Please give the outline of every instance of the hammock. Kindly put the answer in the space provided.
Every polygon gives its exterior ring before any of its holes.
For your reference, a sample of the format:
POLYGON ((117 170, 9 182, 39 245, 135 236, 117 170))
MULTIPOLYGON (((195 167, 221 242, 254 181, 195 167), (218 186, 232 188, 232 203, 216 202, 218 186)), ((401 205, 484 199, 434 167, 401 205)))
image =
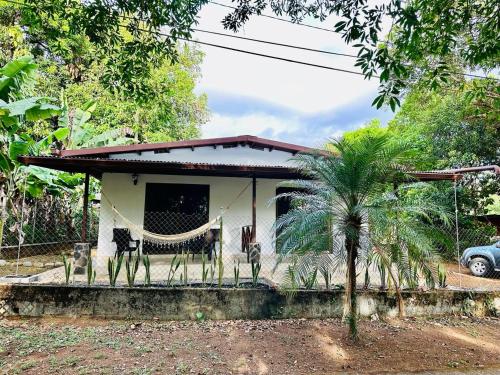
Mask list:
POLYGON ((126 218, 123 214, 120 213, 103 192, 101 195, 111 207, 114 213, 119 216, 127 228, 135 235, 143 238, 143 241, 158 245, 173 245, 190 242, 205 236, 210 230, 213 225, 222 221, 222 216, 225 211, 229 210, 232 204, 241 197, 241 196, 251 184, 250 182, 223 211, 220 215, 203 225, 197 228, 187 232, 176 234, 161 234, 150 232, 126 218))
POLYGON ((142 236, 143 240, 144 241, 158 245, 172 245, 189 242, 205 236, 214 224, 220 221, 221 215, 218 216, 207 223, 197 228, 187 232, 176 234, 171 234, 167 235, 150 232, 135 224, 129 220, 123 215, 113 206, 111 206, 113 211, 120 217, 130 231, 136 235, 142 236))

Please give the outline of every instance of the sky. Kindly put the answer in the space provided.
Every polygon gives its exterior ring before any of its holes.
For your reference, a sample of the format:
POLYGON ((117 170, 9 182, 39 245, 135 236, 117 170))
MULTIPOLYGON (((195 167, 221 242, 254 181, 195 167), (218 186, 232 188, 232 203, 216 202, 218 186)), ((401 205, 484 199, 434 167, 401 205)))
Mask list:
MULTIPOLYGON (((202 138, 208 138, 249 134, 309 146, 320 147, 331 137, 340 137, 344 131, 359 128, 373 118, 379 118, 384 125, 393 115, 388 109, 377 110, 370 106, 377 93, 377 79, 369 81, 360 76, 288 63, 224 50, 208 46, 199 46, 206 55, 201 67, 202 77, 196 89, 197 93, 206 93, 211 114, 210 121, 202 127, 202 138)), ((236 35, 343 53, 356 54, 355 50, 345 45, 338 34, 304 27, 254 15, 236 35)), ((347 57, 321 54, 195 32, 194 39, 241 49, 350 70, 357 70, 354 66, 355 59, 347 57)), ((222 27, 221 21, 230 9, 208 3, 200 12, 198 29, 230 33, 222 27)), ((311 19, 304 22, 332 29, 334 21, 321 24, 311 19)), ((228 4, 227 0, 219 0, 228 4)))

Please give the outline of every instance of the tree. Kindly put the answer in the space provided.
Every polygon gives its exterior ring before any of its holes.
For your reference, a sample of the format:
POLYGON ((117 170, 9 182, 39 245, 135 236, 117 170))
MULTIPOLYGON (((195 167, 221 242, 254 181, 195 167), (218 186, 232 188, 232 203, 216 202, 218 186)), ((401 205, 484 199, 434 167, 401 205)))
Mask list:
MULTIPOLYGON (((380 83, 379 95, 373 103, 378 107, 387 102, 393 110, 398 105, 402 94, 409 85, 423 83, 436 88, 446 81, 457 79, 463 82, 463 73, 468 70, 475 71, 479 69, 492 70, 498 67, 500 45, 497 37, 499 29, 497 4, 492 1, 453 2, 426 0, 404 2, 397 0, 386 0, 372 4, 365 0, 315 1, 237 0, 233 11, 221 21, 227 29, 238 31, 252 16, 264 13, 268 8, 278 16, 286 15, 294 22, 302 22, 307 16, 331 25, 344 41, 358 50, 356 63, 368 79, 378 74, 380 83)), ((98 0, 90 2, 59 0, 26 0, 25 24, 33 29, 32 35, 41 35, 53 45, 52 49, 67 50, 75 47, 63 42, 65 33, 84 36, 97 47, 96 52, 103 57, 112 55, 106 62, 106 82, 108 86, 116 85, 139 94, 144 91, 137 77, 148 77, 151 71, 143 68, 142 56, 148 56, 155 67, 165 57, 175 60, 179 56, 175 46, 178 39, 190 39, 197 15, 206 0, 186 0, 172 3, 132 0, 127 2, 98 0), (130 37, 123 36, 122 30, 127 30, 130 37)), ((498 102, 498 80, 491 80, 493 92, 498 102)), ((470 91, 475 95, 481 95, 480 91, 470 91)))
MULTIPOLYGON (((340 34, 345 42, 358 49, 356 66, 360 67, 367 79, 379 74, 379 96, 372 102, 377 108, 386 103, 394 110, 400 102, 401 95, 410 85, 423 84, 435 88, 451 79, 463 82, 463 74, 467 69, 474 70, 480 69, 491 70, 498 67, 498 59, 500 47, 497 35, 499 30, 497 4, 476 0, 469 2, 451 2, 427 0, 404 2, 397 0, 387 0, 371 4, 367 1, 340 0, 336 1, 321 0, 312 2, 306 0, 292 1, 281 1, 275 0, 250 2, 246 0, 238 0, 235 10, 224 18, 223 23, 226 28, 236 31, 240 29, 252 15, 260 14, 269 6, 276 15, 288 15, 294 22, 299 22, 308 17, 318 18, 327 23, 333 17, 337 21, 334 26, 335 31, 340 34), (391 23, 390 30, 384 30, 384 20, 391 23)), ((490 79, 487 84, 493 83, 493 92, 498 103, 498 79, 490 79)), ((476 95, 483 96, 478 91, 470 91, 476 95)))
MULTIPOLYGON (((173 46, 176 56, 175 64, 161 54, 149 53, 147 59, 134 57, 140 65, 135 66, 141 71, 129 79, 133 82, 128 86, 115 76, 122 69, 126 69, 126 75, 132 74, 132 67, 111 64, 115 59, 119 59, 134 50, 128 42, 135 37, 125 28, 120 28, 119 40, 112 50, 94 43, 89 36, 69 27, 67 14, 57 16, 51 13, 35 13, 31 7, 0 2, 1 13, 0 20, 0 43, 3 47, 0 53, 0 63, 8 61, 15 56, 29 54, 34 56, 41 78, 35 82, 34 91, 58 98, 62 89, 69 108, 83 108, 88 102, 97 101, 97 106, 93 114, 93 119, 90 125, 95 133, 136 133, 135 142, 158 142, 192 138, 200 135, 200 125, 208 120, 207 100, 204 94, 198 95, 193 90, 201 75, 200 70, 203 55, 198 49, 180 44, 173 46)), ((36 135, 48 134, 54 126, 48 123, 40 123, 30 131, 36 135)), ((77 1, 72 4, 66 3, 71 12, 76 11, 77 1)))
POLYGON ((61 114, 61 109, 57 106, 52 104, 53 100, 46 97, 35 97, 25 96, 35 78, 37 66, 31 57, 22 57, 8 63, 0 69, 0 132, 1 136, 0 159, 0 242, 3 237, 3 229, 8 217, 9 207, 14 214, 20 211, 13 203, 16 196, 22 190, 33 196, 39 196, 45 187, 55 187, 62 188, 66 185, 55 172, 42 168, 31 166, 27 167, 19 163, 17 159, 20 155, 31 154, 40 155, 43 151, 47 151, 54 141, 61 141, 70 134, 67 128, 59 128, 39 140, 33 138, 23 130, 25 122, 45 120, 61 114))
MULTIPOLYGON (((419 264, 418 269, 428 275, 425 264, 432 258, 429 240, 425 240, 425 249, 419 245, 419 240, 429 233, 419 230, 420 224, 434 215, 440 215, 440 210, 422 201, 417 205, 415 201, 400 199, 391 191, 393 184, 406 181, 409 177, 404 173, 409 148, 407 144, 390 142, 388 135, 361 137, 354 141, 342 140, 333 142, 337 155, 316 155, 302 154, 295 157, 303 173, 311 179, 290 181, 283 184, 299 191, 278 195, 275 199, 292 198, 293 207, 288 213, 277 219, 276 228, 279 234, 276 242, 279 247, 278 252, 284 256, 292 254, 297 255, 316 254, 310 258, 314 263, 302 262, 302 267, 296 273, 297 277, 305 278, 307 273, 311 271, 310 265, 317 267, 318 255, 330 253, 337 263, 345 263, 347 268, 346 283, 346 309, 344 313, 349 323, 351 336, 355 338, 357 334, 356 265, 359 258, 364 258, 371 246, 378 245, 382 249, 377 230, 387 229, 386 224, 391 223, 392 231, 400 225, 406 226, 397 237, 385 237, 385 244, 398 254, 401 260, 409 259, 403 255, 414 251, 414 261, 419 264), (400 213, 394 218, 395 212, 400 213)), ((385 260, 387 268, 391 264, 401 264, 393 257, 385 257, 386 251, 380 251, 385 260)), ((332 257, 322 257, 326 262, 332 257)), ((402 267, 402 274, 407 269, 402 267)))
MULTIPOLYGON (((414 145, 418 152, 415 159, 417 166, 422 169, 450 169, 495 164, 500 162, 499 154, 500 146, 500 130, 496 120, 487 116, 478 116, 476 105, 469 102, 466 92, 445 90, 432 92, 426 89, 416 88, 410 92, 400 110, 390 122, 387 131, 395 137, 402 138, 414 145)), ((466 175, 459 183, 461 212, 468 214, 481 215, 486 213, 486 207, 493 203, 492 196, 500 191, 500 180, 494 174, 488 173, 466 175)), ((451 186, 443 187, 443 189, 451 189, 451 186)))

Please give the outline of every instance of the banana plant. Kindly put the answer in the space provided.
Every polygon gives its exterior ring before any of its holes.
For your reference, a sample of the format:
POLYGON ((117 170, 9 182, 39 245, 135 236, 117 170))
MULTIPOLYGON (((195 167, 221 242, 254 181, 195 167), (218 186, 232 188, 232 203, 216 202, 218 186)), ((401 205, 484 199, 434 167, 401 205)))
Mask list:
POLYGON ((57 129, 44 138, 37 141, 22 130, 26 122, 43 120, 57 116, 61 113, 61 109, 54 104, 55 99, 44 97, 25 97, 35 79, 37 66, 31 57, 22 57, 11 61, 0 69, 0 240, 3 236, 4 225, 8 218, 8 211, 17 211, 14 206, 9 210, 16 195, 26 187, 26 192, 32 196, 40 195, 45 186, 57 183, 54 172, 42 171, 42 168, 34 167, 26 167, 18 162, 18 156, 27 154, 38 155, 48 150, 53 141, 59 141, 67 137, 69 133, 67 129, 61 128, 57 129))

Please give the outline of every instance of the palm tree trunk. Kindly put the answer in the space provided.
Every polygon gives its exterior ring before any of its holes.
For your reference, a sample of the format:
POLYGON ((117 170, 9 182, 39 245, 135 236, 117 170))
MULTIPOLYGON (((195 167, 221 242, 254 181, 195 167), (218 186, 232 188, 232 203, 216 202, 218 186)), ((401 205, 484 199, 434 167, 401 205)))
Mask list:
POLYGON ((395 286, 396 296, 398 304, 398 314, 399 318, 403 318, 405 317, 405 313, 404 302, 401 291, 400 284, 396 279, 391 267, 388 267, 389 274, 394 283, 395 286))
POLYGON ((352 239, 346 239, 346 248, 348 252, 347 265, 347 284, 345 297, 346 299, 344 315, 348 322, 349 326, 349 335, 353 340, 357 340, 357 311, 356 288, 356 269, 357 247, 352 239))

